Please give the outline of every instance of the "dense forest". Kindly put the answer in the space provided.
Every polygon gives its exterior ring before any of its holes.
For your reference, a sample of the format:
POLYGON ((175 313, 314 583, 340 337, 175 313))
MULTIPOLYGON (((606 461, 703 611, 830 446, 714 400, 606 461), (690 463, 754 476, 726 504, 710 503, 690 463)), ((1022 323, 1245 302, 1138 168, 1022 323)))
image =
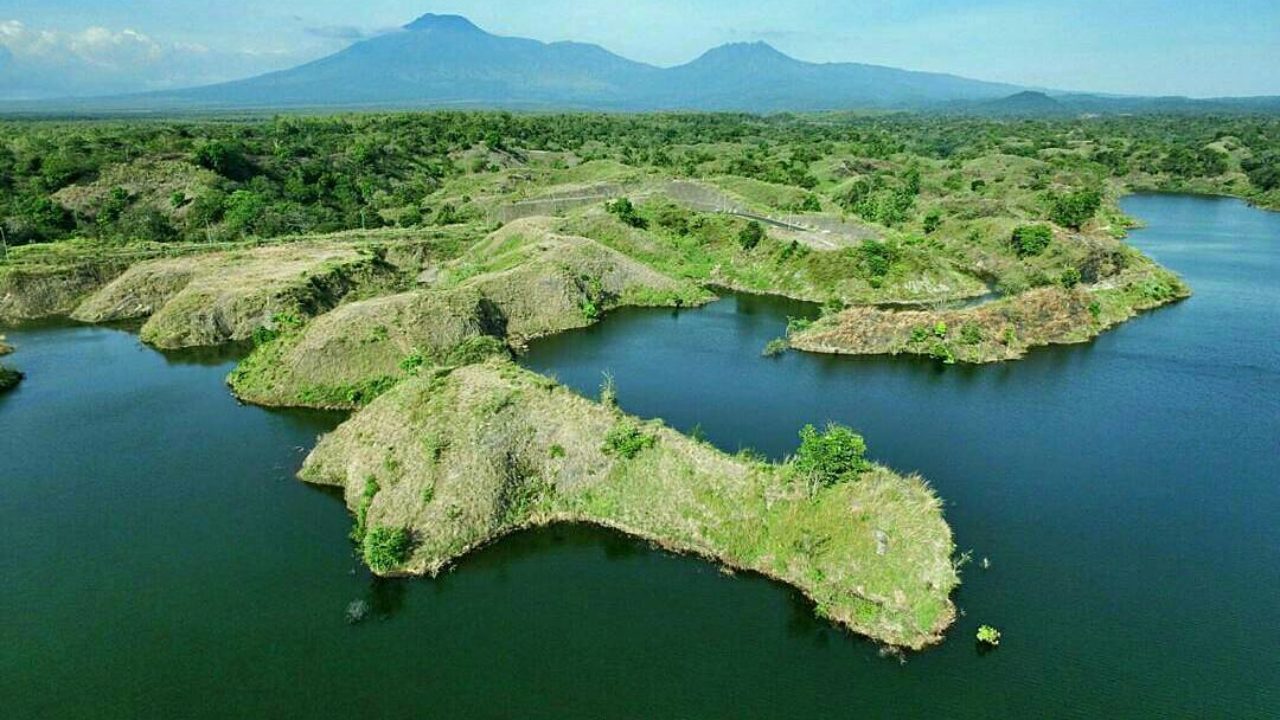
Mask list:
POLYGON ((1272 118, 1149 117, 1006 121, 910 116, 671 114, 659 115, 436 113, 163 121, 16 121, 0 124, 0 224, 8 247, 80 237, 115 243, 134 241, 221 241, 388 226, 447 225, 490 218, 494 201, 533 196, 550 186, 664 177, 738 179, 753 185, 736 188, 768 208, 787 211, 834 210, 880 226, 927 233, 951 218, 979 217, 990 206, 1018 205, 1020 216, 1077 228, 1094 214, 1105 194, 1134 189, 1165 189, 1236 195, 1268 207, 1280 207, 1280 120, 1272 118))

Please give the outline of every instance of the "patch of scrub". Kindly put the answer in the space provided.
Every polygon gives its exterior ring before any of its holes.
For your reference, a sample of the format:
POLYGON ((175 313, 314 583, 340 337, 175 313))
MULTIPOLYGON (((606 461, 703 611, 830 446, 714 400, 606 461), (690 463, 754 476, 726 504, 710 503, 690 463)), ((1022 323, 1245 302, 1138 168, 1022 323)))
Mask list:
POLYGON ((795 586, 814 601, 818 614, 882 642, 916 649, 937 641, 956 615, 949 596, 958 583, 951 533, 934 492, 917 476, 904 477, 851 455, 856 470, 828 477, 823 466, 851 446, 836 446, 817 462, 774 464, 728 455, 654 422, 645 422, 585 398, 505 360, 494 359, 448 372, 426 373, 398 385, 319 442, 300 474, 307 481, 344 487, 347 503, 358 517, 357 539, 375 572, 386 575, 437 574, 465 553, 520 529, 560 522, 593 523, 649 540, 670 550, 701 555, 730 567, 757 572, 795 586))

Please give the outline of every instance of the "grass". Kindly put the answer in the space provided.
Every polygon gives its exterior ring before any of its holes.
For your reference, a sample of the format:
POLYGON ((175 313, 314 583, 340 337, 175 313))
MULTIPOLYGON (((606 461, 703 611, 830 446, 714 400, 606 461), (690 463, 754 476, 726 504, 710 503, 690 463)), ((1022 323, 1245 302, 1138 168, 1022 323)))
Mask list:
POLYGON ((305 480, 351 486, 347 499, 358 509, 367 475, 384 472, 392 455, 397 479, 384 485, 367 508, 368 526, 410 529, 415 545, 402 562, 377 572, 437 573, 461 555, 519 528, 556 522, 585 522, 609 527, 650 540, 672 550, 702 555, 732 567, 758 572, 796 586, 813 600, 820 615, 887 643, 917 648, 936 641, 955 615, 948 595, 959 581, 951 560, 953 545, 937 499, 924 482, 860 460, 842 471, 840 482, 814 484, 806 467, 731 456, 653 422, 646 423, 591 401, 505 361, 491 360, 443 374, 406 380, 322 440, 303 467, 305 480))

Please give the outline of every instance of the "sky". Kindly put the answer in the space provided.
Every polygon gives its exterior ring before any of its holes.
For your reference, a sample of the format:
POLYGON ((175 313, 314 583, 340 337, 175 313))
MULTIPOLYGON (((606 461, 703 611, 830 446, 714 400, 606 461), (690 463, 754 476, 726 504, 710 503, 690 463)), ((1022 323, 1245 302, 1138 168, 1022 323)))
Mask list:
POLYGON ((240 78, 291 66, 335 52, 358 40, 399 27, 426 12, 463 14, 490 32, 549 40, 594 42, 628 58, 664 66, 690 61, 709 48, 728 42, 763 40, 800 60, 853 61, 940 72, 1042 88, 1145 95, 1280 95, 1280 0, 769 0, 452 0, 0 0, 0 99, 102 94, 187 86, 240 78))

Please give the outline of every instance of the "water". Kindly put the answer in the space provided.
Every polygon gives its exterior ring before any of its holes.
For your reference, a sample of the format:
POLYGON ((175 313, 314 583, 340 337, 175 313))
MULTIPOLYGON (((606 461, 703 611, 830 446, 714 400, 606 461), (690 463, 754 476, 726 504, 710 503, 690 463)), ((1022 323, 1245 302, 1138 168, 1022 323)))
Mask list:
POLYGON ((469 558, 441 580, 376 582, 353 560, 345 535, 351 521, 337 498, 292 479, 313 438, 342 419, 332 414, 271 412, 237 406, 220 382, 234 360, 220 355, 162 356, 120 330, 68 327, 10 331, 27 382, 0 400, 0 693, 6 718, 270 717, 673 718, 930 716, 935 717, 1275 717, 1280 710, 1280 627, 1274 615, 1280 575, 1280 218, 1230 200, 1138 195, 1124 207, 1150 224, 1131 241, 1186 277, 1197 296, 1128 323, 1090 345, 1039 350, 1020 363, 971 369, 900 358, 760 357, 761 347, 810 306, 739 295, 695 311, 621 311, 594 328, 536 342, 524 362, 592 395, 609 370, 627 410, 702 433, 729 451, 748 445, 776 457, 793 450, 800 425, 836 420, 861 429, 878 461, 925 474, 943 497, 960 546, 992 561, 988 571, 971 564, 955 600, 964 613, 943 645, 900 663, 879 657, 873 645, 822 623, 795 593, 762 579, 726 576, 698 560, 669 556, 603 531, 560 527, 511 538, 469 558), (1000 649, 980 654, 971 637, 984 621, 1005 632, 1000 649), (343 622, 348 602, 369 600, 375 617, 355 627, 343 622))

